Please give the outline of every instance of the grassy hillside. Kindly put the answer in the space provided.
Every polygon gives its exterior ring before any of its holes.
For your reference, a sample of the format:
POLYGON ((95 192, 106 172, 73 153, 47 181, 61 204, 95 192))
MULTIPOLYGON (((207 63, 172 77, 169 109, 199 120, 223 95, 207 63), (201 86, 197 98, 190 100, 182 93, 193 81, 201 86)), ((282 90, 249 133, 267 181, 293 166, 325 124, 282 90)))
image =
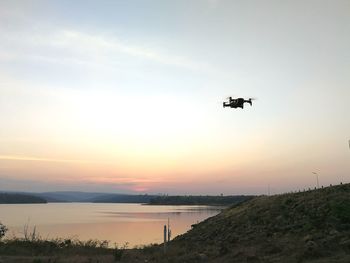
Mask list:
POLYGON ((140 261, 136 261, 137 256, 125 257, 125 262, 129 262, 134 257, 133 262, 143 262, 146 253, 150 254, 145 258, 151 262, 297 262, 350 262, 350 184, 346 184, 312 191, 297 193, 272 196, 261 196, 240 204, 232 206, 221 213, 196 225, 187 233, 174 239, 169 245, 168 251, 165 256, 156 251, 156 247, 150 248, 139 255, 140 261))

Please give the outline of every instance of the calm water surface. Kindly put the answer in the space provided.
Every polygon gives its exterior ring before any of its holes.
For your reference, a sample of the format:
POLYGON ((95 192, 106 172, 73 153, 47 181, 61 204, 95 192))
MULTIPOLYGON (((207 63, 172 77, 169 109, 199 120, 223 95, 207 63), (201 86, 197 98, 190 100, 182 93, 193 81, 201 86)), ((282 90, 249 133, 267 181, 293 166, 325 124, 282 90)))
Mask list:
POLYGON ((169 218, 173 237, 186 232, 191 228, 191 224, 199 222, 220 212, 220 208, 205 206, 153 206, 137 204, 106 204, 84 203, 50 203, 46 204, 0 204, 0 221, 9 228, 8 237, 15 236, 19 237, 23 236, 23 226, 28 223, 31 229, 35 226, 38 233, 44 238, 54 238, 58 237, 67 238, 78 238, 82 240, 92 239, 109 240, 112 244, 116 243, 120 246, 128 241, 129 247, 137 245, 143 245, 153 243, 161 243, 163 236, 163 226, 169 218))

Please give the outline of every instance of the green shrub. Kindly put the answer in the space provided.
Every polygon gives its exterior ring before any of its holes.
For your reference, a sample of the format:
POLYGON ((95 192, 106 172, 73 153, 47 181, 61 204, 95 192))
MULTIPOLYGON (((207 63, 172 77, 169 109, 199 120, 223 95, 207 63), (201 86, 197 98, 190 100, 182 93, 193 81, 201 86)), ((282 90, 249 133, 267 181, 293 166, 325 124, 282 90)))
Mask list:
POLYGON ((342 202, 340 202, 332 204, 332 211, 335 216, 342 222, 345 223, 350 222, 350 204, 344 201, 342 202))
POLYGON ((7 228, 7 227, 0 222, 0 240, 5 235, 8 229, 7 228))
POLYGON ((113 254, 114 254, 114 260, 116 261, 120 261, 124 253, 128 246, 128 243, 126 243, 120 248, 119 249, 117 245, 115 245, 115 246, 113 254))

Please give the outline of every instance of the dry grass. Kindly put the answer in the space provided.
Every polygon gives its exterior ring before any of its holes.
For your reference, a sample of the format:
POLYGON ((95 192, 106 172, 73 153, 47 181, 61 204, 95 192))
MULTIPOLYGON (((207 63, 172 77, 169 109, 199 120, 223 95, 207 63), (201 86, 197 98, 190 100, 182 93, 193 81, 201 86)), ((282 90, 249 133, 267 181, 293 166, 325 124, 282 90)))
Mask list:
POLYGON ((132 255, 123 257, 122 262, 177 262, 278 262, 292 263, 311 262, 317 263, 332 262, 350 262, 350 183, 311 191, 273 196, 262 196, 227 209, 221 213, 194 226, 192 230, 172 241, 166 254, 162 253, 160 248, 155 248, 148 254, 138 251, 134 261, 131 261, 132 255))

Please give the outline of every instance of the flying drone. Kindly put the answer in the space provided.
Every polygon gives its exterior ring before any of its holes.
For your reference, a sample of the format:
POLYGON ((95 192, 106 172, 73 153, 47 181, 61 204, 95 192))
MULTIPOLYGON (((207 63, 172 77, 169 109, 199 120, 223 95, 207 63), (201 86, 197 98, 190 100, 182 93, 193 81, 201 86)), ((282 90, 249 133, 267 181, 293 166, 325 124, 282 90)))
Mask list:
POLYGON ((228 100, 230 101, 226 102, 223 102, 223 107, 240 108, 244 109, 244 103, 247 103, 251 105, 252 107, 252 100, 254 100, 253 98, 249 98, 248 100, 243 99, 245 98, 240 98, 232 99, 232 97, 229 97, 228 100))

